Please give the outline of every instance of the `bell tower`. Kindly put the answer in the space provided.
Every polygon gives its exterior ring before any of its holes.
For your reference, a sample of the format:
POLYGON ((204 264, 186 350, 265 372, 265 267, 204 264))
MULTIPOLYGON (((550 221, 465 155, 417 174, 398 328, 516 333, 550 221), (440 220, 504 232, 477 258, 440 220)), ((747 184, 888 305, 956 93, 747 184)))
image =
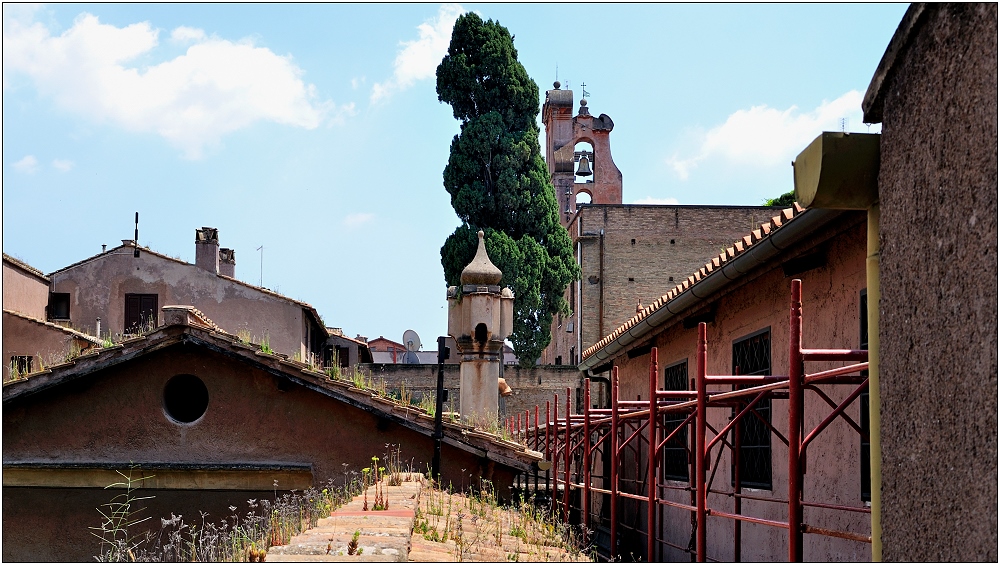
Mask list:
POLYGON ((577 208, 577 198, 586 195, 593 204, 622 204, 622 175, 612 159, 609 136, 614 124, 610 117, 605 114, 595 117, 591 115, 585 98, 580 100, 580 106, 575 117, 573 113, 574 100, 572 90, 563 90, 557 80, 551 90, 547 91, 542 111, 542 117, 546 132, 546 160, 559 204, 561 221, 567 227, 577 208))

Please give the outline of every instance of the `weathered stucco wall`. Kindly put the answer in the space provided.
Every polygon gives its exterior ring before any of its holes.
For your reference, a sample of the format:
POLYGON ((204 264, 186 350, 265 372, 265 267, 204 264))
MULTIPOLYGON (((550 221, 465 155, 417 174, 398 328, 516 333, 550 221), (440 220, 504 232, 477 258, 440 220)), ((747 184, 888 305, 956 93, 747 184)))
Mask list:
MULTIPOLYGON (((267 335, 273 351, 291 356, 297 353, 302 357, 307 342, 305 333, 308 320, 302 306, 216 275, 196 266, 142 251, 139 258, 134 258, 130 248, 117 248, 95 258, 52 275, 52 291, 70 293, 70 317, 74 327, 93 332, 97 318, 101 318, 101 332, 121 333, 125 328, 125 293, 158 294, 158 308, 168 305, 190 305, 200 310, 214 322, 233 335, 245 329, 257 344, 267 335)), ((158 312, 160 324, 163 314, 158 312)))
MULTIPOLYGON (((115 463, 126 467, 130 463, 242 464, 311 464, 314 484, 321 484, 328 478, 343 480, 344 471, 358 471, 386 452, 388 443, 401 445, 401 460, 412 463, 416 471, 426 470, 433 454, 433 442, 429 437, 333 399, 219 354, 178 344, 46 392, 5 403, 3 413, 3 463, 115 463), (180 424, 167 417, 163 407, 164 384, 176 374, 192 374, 202 379, 209 391, 209 406, 204 416, 190 424, 180 424)), ((87 528, 97 524, 96 503, 107 502, 111 495, 100 489, 72 489, 70 497, 51 489, 4 488, 4 560, 48 558, 89 561, 95 553, 95 539, 87 528), (24 547, 21 543, 46 543, 46 548, 24 547), (23 532, 25 522, 33 524, 31 532, 23 532), (35 516, 21 521, 28 508, 35 516)), ((200 490, 174 494, 159 490, 147 506, 157 529, 160 517, 190 509, 187 519, 196 517, 195 509, 211 511, 217 517, 228 516, 225 507, 231 504, 245 510, 246 500, 259 495, 238 489, 204 496, 200 490), (180 503, 185 495, 196 501, 180 503)), ((479 458, 445 443, 442 455, 443 481, 468 484, 482 472, 479 458)), ((498 464, 492 477, 501 489, 511 481, 498 464)))
MULTIPOLYGON (((745 276, 738 287, 714 298, 717 309, 714 321, 708 324, 708 374, 732 374, 733 342, 759 330, 770 328, 771 374, 788 375, 790 281, 795 277, 803 280, 803 347, 858 349, 860 338, 860 291, 865 288, 865 214, 849 213, 773 262, 745 276), (821 249, 826 251, 826 265, 792 276, 785 276, 780 262, 821 249)), ((832 423, 810 448, 804 484, 804 500, 861 507, 860 436, 842 420, 832 423)), ((658 348, 660 389, 664 388, 662 369, 679 361, 687 361, 689 381, 696 372, 697 328, 684 329, 682 319, 658 332, 652 344, 658 348)), ((749 561, 778 561, 787 559, 787 535, 784 530, 745 522, 742 527, 742 559, 749 561)), ((806 537, 803 557, 808 561, 870 561, 870 544, 812 535, 806 537)), ((621 399, 648 399, 649 353, 630 358, 621 354, 613 363, 619 367, 621 399)), ((805 508, 804 519, 809 525, 866 534, 870 531, 869 515, 805 508)), ((761 496, 788 499, 787 447, 772 435, 771 446, 772 490, 744 488, 744 492, 761 496)), ((708 557, 724 561, 733 561, 734 533, 733 520, 708 518, 708 557)), ((692 532, 690 512, 665 507, 661 537, 670 542, 687 548, 692 532)), ((744 500, 742 513, 777 521, 787 521, 787 504, 744 500)), ((805 393, 805 430, 811 430, 830 412, 829 406, 813 393, 805 393)), ((622 520, 645 529, 645 505, 623 499, 622 520)), ((731 454, 727 448, 724 453, 712 488, 731 492, 731 454)), ((787 436, 788 417, 787 400, 772 400, 771 425, 787 436)), ((731 418, 728 408, 710 408, 709 422, 718 430, 731 418)), ((855 389, 851 385, 821 387, 838 404, 855 389)), ((732 498, 710 493, 708 506, 732 512, 732 498)), ((623 547, 645 548, 645 538, 637 535, 630 539, 624 530, 623 547)), ((666 491, 665 498, 690 505, 687 491, 666 491)), ((688 561, 688 554, 665 547, 665 560, 688 561)), ((634 459, 627 451, 623 456, 622 473, 634 475, 634 459)), ((835 366, 828 363, 808 363, 805 371, 812 373, 835 366)), ((856 422, 860 416, 860 404, 856 401, 847 411, 856 422)), ((684 482, 666 481, 675 486, 687 486, 684 482)))
POLYGON ((26 272, 22 269, 4 260, 2 266, 3 308, 19 312, 38 319, 45 320, 49 289, 48 282, 33 274, 26 272))
POLYGON ((885 82, 879 183, 881 211, 880 336, 883 558, 895 561, 996 561, 998 544, 997 495, 997 142, 997 4, 944 4, 927 5, 910 44, 897 60, 885 82))

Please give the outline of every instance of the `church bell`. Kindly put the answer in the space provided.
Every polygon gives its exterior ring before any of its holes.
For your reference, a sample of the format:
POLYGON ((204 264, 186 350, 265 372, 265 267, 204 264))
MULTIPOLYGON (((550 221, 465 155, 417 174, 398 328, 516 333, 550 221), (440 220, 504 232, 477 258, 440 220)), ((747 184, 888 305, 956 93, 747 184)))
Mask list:
POLYGON ((584 177, 593 175, 593 172, 591 168, 590 162, 586 155, 585 155, 580 158, 579 165, 576 175, 579 176, 584 177))

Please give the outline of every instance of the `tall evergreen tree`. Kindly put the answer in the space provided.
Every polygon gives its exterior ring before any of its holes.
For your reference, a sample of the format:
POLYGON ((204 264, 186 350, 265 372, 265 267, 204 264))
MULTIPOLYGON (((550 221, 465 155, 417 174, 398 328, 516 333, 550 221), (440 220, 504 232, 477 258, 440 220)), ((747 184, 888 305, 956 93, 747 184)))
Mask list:
POLYGON ((510 286, 515 293, 512 344, 522 367, 533 364, 551 340, 550 325, 554 314, 569 312, 569 306, 563 296, 568 284, 580 277, 568 232, 560 225, 558 205, 546 166, 540 152, 539 132, 536 120, 539 110, 539 89, 519 62, 509 30, 492 20, 484 21, 473 13, 465 13, 456 21, 447 55, 437 69, 437 91, 440 101, 451 104, 454 116, 461 122, 461 132, 452 140, 450 157, 443 174, 445 187, 451 196, 451 203, 462 223, 443 245, 441 254, 447 285, 459 285, 461 271, 475 256, 478 229, 484 229, 487 252, 503 274, 502 285, 510 286))

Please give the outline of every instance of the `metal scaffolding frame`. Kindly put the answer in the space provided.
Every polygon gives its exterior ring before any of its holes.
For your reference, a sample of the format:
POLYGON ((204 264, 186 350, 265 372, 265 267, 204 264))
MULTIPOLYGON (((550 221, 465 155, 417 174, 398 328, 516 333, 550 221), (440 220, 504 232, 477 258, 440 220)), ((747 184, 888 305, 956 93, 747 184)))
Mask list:
POLYGON ((664 546, 691 553, 700 563, 710 559, 706 552, 707 517, 725 518, 734 521, 734 554, 721 560, 741 561, 741 523, 746 522, 788 530, 788 557, 791 562, 803 560, 803 538, 806 533, 871 543, 871 535, 817 527, 803 522, 803 507, 870 514, 870 508, 804 500, 803 483, 809 445, 838 417, 867 440, 867 434, 845 411, 867 388, 868 351, 803 349, 801 343, 802 327, 801 280, 795 278, 791 285, 789 376, 707 375, 707 324, 698 324, 697 365, 694 391, 657 390, 659 367, 656 346, 650 352, 648 400, 632 401, 620 399, 618 366, 611 368, 611 408, 591 408, 590 379, 584 381, 583 414, 571 414, 571 389, 567 388, 562 418, 559 413, 558 393, 551 404, 547 402, 544 422, 539 423, 539 407, 535 406, 533 426, 529 411, 505 421, 511 434, 544 454, 552 469, 545 472, 545 491, 540 489, 538 472, 534 476, 534 490, 527 475, 517 482, 524 490, 554 501, 551 508, 562 521, 580 524, 588 534, 595 527, 592 503, 594 494, 607 496, 611 514, 595 517, 610 528, 611 555, 604 556, 620 560, 618 541, 623 527, 645 537, 647 561, 655 560, 664 546), (739 474, 739 425, 748 418, 756 418, 779 440, 788 446, 788 500, 742 493, 739 474), (672 485, 661 482, 662 448, 684 430, 688 432, 689 487, 672 485), (663 506, 692 512, 692 542, 688 548, 660 539, 663 506), (754 409, 763 399, 788 399, 788 430, 786 438, 754 409), (751 500, 787 504, 787 521, 779 521, 743 514, 742 500, 751 500), (804 394, 808 389, 832 409, 816 427, 804 434, 804 394), (732 454, 733 486, 731 491, 711 489, 723 452, 727 447, 732 454), (637 523, 630 526, 621 521, 621 505, 629 500, 645 507, 647 528, 652 524, 652 536, 637 523), (839 405, 818 385, 847 385, 855 388, 839 405), (732 411, 728 423, 717 430, 708 422, 708 411, 719 407, 732 411), (846 366, 805 374, 805 362, 849 362, 846 366), (732 497, 732 511, 708 506, 708 493, 732 497), (667 490, 689 491, 693 494, 690 505, 662 498, 667 490), (620 467, 625 453, 636 466, 634 479, 624 478, 620 467), (609 471, 594 472, 595 455, 616 454, 608 462, 609 471), (734 390, 709 393, 708 385, 730 385, 734 390), (592 484, 595 477, 605 478, 601 489, 592 484), (580 501, 571 507, 572 491, 580 501), (668 429, 667 415, 674 417, 668 429))

